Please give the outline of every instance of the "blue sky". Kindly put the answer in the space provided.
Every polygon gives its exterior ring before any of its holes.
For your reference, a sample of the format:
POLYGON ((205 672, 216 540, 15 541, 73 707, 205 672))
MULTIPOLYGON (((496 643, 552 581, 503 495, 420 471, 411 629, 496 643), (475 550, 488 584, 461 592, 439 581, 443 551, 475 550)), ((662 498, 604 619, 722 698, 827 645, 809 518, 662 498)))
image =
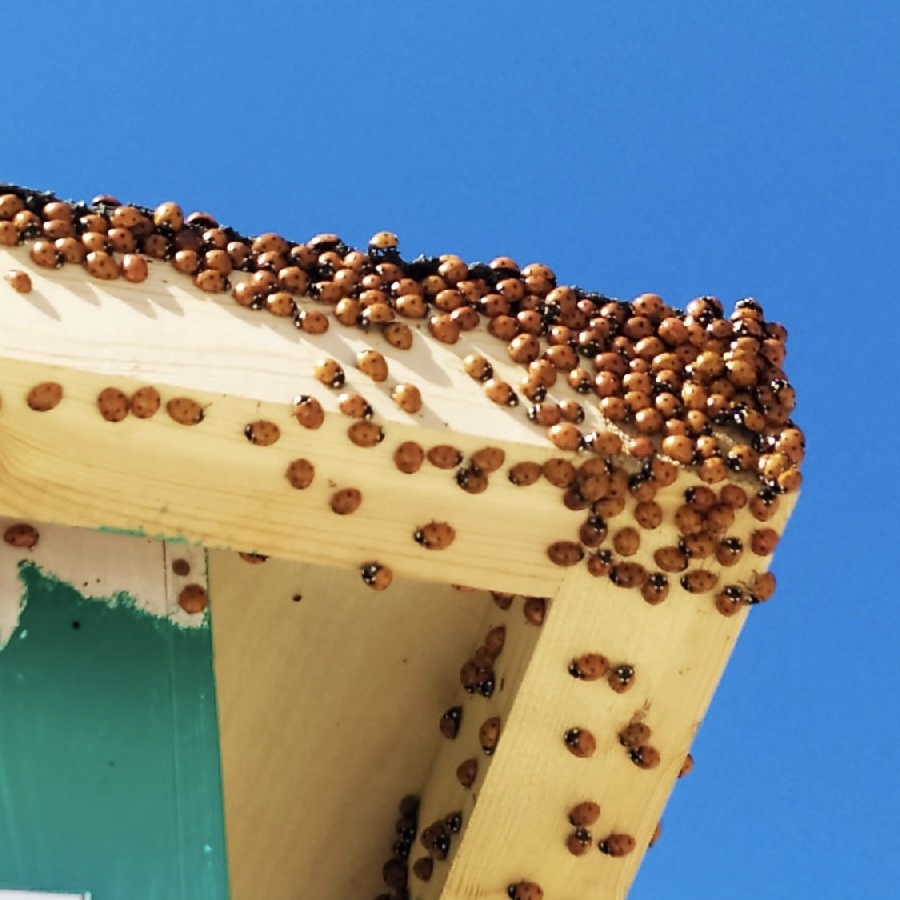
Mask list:
POLYGON ((35 1, 4 5, 4 85, 0 92, 0 178, 84 199, 101 192, 148 205, 167 199, 210 212, 248 234, 272 229, 298 239, 333 230, 355 245, 383 227, 399 233, 404 255, 453 251, 473 260, 508 254, 520 262, 546 261, 564 281, 625 298, 654 290, 679 307, 696 295, 715 294, 728 304, 752 294, 790 331, 787 371, 798 390, 797 418, 809 437, 803 495, 774 561, 780 587, 773 602, 752 614, 695 746, 696 771, 677 787, 665 816, 663 839, 648 855, 630 896, 637 899, 896 897, 900 881, 894 813, 900 798, 900 746, 897 574, 889 540, 897 538, 899 427, 890 410, 900 371, 893 320, 900 270, 900 7, 893 2, 641 2, 345 3, 75 4, 35 1))

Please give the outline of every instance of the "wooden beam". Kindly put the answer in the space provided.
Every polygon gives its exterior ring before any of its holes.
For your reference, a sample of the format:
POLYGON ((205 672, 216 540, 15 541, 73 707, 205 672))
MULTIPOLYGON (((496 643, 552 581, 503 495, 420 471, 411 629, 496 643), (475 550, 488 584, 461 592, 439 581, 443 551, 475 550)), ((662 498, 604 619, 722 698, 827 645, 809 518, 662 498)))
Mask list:
MULTIPOLYGON (((430 856, 422 841, 423 828, 461 810, 463 831, 452 839, 450 859, 434 862, 429 882, 410 875, 411 900, 502 900, 509 886, 523 880, 540 885, 546 897, 623 897, 631 884, 740 631, 747 610, 727 619, 717 611, 709 595, 688 594, 674 579, 668 599, 656 606, 644 603, 635 591, 615 587, 579 567, 569 573, 550 603, 546 619, 539 631, 524 621, 521 599, 506 613, 494 608, 483 626, 506 626, 506 644, 495 666, 499 689, 488 699, 459 690, 456 702, 464 707, 459 737, 442 745, 425 787, 411 860, 430 856), (587 652, 604 654, 611 667, 623 662, 634 667, 633 685, 624 693, 613 691, 605 679, 590 681, 571 677, 569 662, 587 652), (602 808, 598 821, 589 827, 590 841, 583 856, 572 855, 565 842, 574 829, 566 818, 574 805, 594 801, 602 808), (641 722, 651 730, 646 742, 659 753, 659 765, 647 770, 634 763, 617 735, 629 722, 641 722), (577 758, 567 747, 563 736, 573 727, 593 733, 597 750, 588 758, 577 758), (611 834, 627 834, 635 840, 635 849, 622 859, 599 853, 598 842, 611 834), (486 756, 481 747, 480 726, 496 715, 502 732, 494 755, 486 756), (461 786, 456 769, 468 757, 478 760, 479 777, 470 790, 461 786)), ((729 583, 748 583, 767 563, 747 553, 739 563, 722 573, 729 583)), ((694 482, 688 475, 657 497, 670 519, 686 485, 694 482)), ((738 511, 733 532, 746 538, 759 523, 745 509, 738 511)), ((768 525, 781 531, 791 508, 787 502, 768 525)), ((673 526, 664 525, 660 540, 678 538, 673 526)), ((642 548, 634 558, 647 565, 653 550, 642 548)))
POLYGON ((393 812, 400 797, 420 790, 441 739, 437 722, 456 692, 456 662, 476 640, 490 602, 483 594, 399 579, 383 594, 373 595, 352 572, 275 560, 252 566, 233 553, 211 552, 209 558, 212 616, 232 900, 290 900, 301 894, 323 900, 378 894, 382 862, 391 854, 393 812))
POLYGON ((227 298, 217 299, 182 285, 166 264, 157 264, 144 284, 94 282, 76 266, 49 273, 33 265, 23 249, 0 247, 0 268, 13 265, 29 272, 35 289, 28 295, 10 294, 9 326, 0 337, 0 468, 0 511, 74 525, 105 527, 352 568, 376 559, 401 576, 540 594, 554 592, 562 572, 546 558, 546 545, 577 530, 579 515, 558 502, 559 491, 543 480, 527 488, 511 485, 505 472, 518 461, 538 462, 563 455, 523 418, 486 402, 479 386, 463 373, 459 357, 487 340, 483 334, 451 346, 419 340, 405 353, 391 352, 392 379, 380 386, 353 369, 356 350, 368 345, 387 350, 383 337, 333 329, 320 338, 300 338, 290 322, 248 313, 227 298), (498 446, 506 459, 483 494, 469 495, 454 483, 454 473, 426 462, 413 476, 399 472, 392 458, 396 447, 407 440, 427 448, 450 443, 466 459, 485 446, 498 446), (162 408, 153 418, 105 422, 96 409, 97 394, 111 385, 129 394, 148 383, 158 388, 164 402, 185 395, 204 407, 204 420, 191 428, 174 422, 162 408), (384 442, 368 449, 354 445, 346 433, 353 421, 337 412, 337 393, 322 386, 311 373, 316 359, 331 352, 343 363, 348 386, 365 393, 386 433, 384 442), (436 518, 453 524, 458 538, 449 549, 430 553, 412 540, 415 529, 436 518), (401 412, 389 398, 390 385, 407 377, 423 385, 425 411, 414 417, 401 412), (324 424, 314 431, 299 426, 289 403, 298 392, 316 396, 327 410, 324 424), (40 414, 28 408, 26 394, 44 380, 62 384, 65 397, 55 409, 40 414), (253 446, 243 435, 248 422, 269 419, 281 428, 281 440, 270 446, 253 446), (308 490, 292 490, 283 473, 296 457, 312 460, 317 474, 308 490), (362 504, 354 515, 334 515, 328 505, 332 493, 347 486, 362 491, 362 504))

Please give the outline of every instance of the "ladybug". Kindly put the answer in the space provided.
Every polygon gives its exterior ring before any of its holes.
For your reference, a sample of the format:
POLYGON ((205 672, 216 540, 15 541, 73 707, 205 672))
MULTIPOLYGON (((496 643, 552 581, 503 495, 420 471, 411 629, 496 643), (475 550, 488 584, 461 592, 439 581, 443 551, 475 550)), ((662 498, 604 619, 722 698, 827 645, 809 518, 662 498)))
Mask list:
POLYGON ((485 636, 484 642, 484 646, 493 659, 498 657, 501 653, 505 644, 506 634, 506 626, 500 625, 490 629, 485 636))
POLYGON ((678 773, 677 777, 682 778, 689 774, 693 767, 693 758, 691 753, 687 753, 678 773))
POLYGON ((655 605, 664 601, 668 595, 669 591, 669 582, 668 578, 664 573, 658 572, 648 574, 647 579, 641 587, 641 594, 644 600, 652 605, 655 605))
POLYGON ((568 814, 568 820, 573 826, 583 828, 589 827, 596 823, 601 811, 600 805, 592 801, 584 801, 577 804, 571 808, 568 814))
POLYGON ((407 884, 407 873, 406 864, 399 858, 393 857, 384 864, 382 870, 382 877, 385 884, 390 888, 396 891, 405 891, 407 884))
POLYGON ((654 747, 642 744, 629 750, 629 758, 639 767, 645 769, 651 769, 658 766, 660 761, 660 754, 654 747))
POLYGON ((462 786, 467 789, 471 788, 477 778, 478 764, 476 758, 468 758, 458 765, 456 772, 457 779, 462 786))
MULTIPOLYGON (((319 335, 326 333, 329 327, 329 319, 322 311, 313 309, 305 309, 296 313, 292 323, 306 334, 319 335)), ((287 295, 280 293, 268 296, 265 307, 273 314, 288 317, 292 315, 295 307, 293 300, 287 295), (275 306, 277 301, 281 304, 280 308, 275 306)))
POLYGON ((735 484, 726 484, 721 489, 719 495, 719 501, 734 510, 740 509, 747 505, 747 498, 746 493, 743 488, 735 484))
POLYGON ((567 730, 563 736, 563 740, 566 747, 573 755, 579 758, 587 758, 593 755, 596 749, 596 739, 589 730, 576 727, 567 730))
POLYGON ((656 823, 656 825, 650 839, 648 843, 648 849, 652 848, 658 841, 661 835, 662 829, 662 821, 656 823))
POLYGON ((492 591, 491 596, 493 601, 500 609, 505 611, 509 609, 516 595, 492 591))
POLYGON ((325 416, 324 411, 319 401, 308 395, 296 395, 292 402, 292 413, 299 423, 299 424, 308 429, 318 429, 323 424, 325 416))
POLYGON ((600 516, 592 514, 582 524, 579 529, 579 539, 582 544, 589 548, 596 548, 606 539, 608 532, 605 520, 600 516))
POLYGON ((431 857, 426 856, 416 859, 412 866, 412 873, 419 879, 426 882, 432 877, 434 864, 431 857))
POLYGON ((206 609, 208 602, 208 598, 206 590, 202 585, 195 583, 189 583, 183 587, 179 593, 177 600, 180 607, 187 613, 193 615, 201 612, 206 609))
POLYGON ((368 255, 374 260, 380 261, 385 260, 395 262, 399 262, 399 255, 398 251, 399 241, 396 234, 386 231, 380 231, 373 235, 368 242, 368 255))
POLYGON ((582 827, 578 827, 566 837, 566 847, 571 854, 575 856, 580 856, 585 854, 589 849, 592 843, 592 837, 590 831, 582 827))
POLYGON ((158 391, 153 386, 146 386, 136 390, 132 395, 129 402, 130 411, 136 417, 142 419, 151 418, 158 410, 161 404, 161 399, 158 391))
POLYGON ((635 673, 634 667, 628 664, 620 664, 611 668, 607 676, 607 682, 612 689, 618 693, 624 693, 632 687, 634 681, 635 673))
POLYGON ((54 408, 60 403, 63 396, 63 389, 62 385, 56 382, 43 382, 32 387, 26 396, 26 402, 30 409, 37 411, 48 411, 54 408))
POLYGON ((49 268, 58 268, 64 263, 59 255, 54 241, 44 240, 38 240, 33 243, 28 254, 33 262, 40 267, 49 268))
MULTIPOLYGON (((507 351, 511 360, 522 365, 527 365, 536 360, 539 356, 541 352, 541 341, 534 335, 526 333, 521 333, 512 339, 507 346, 507 351)), ((592 382, 590 386, 592 389, 592 382)))
POLYGON ((405 474, 413 474, 419 471, 425 459, 425 452, 419 444, 411 441, 407 441, 400 444, 395 450, 393 456, 394 464, 399 471, 405 474))
POLYGON ((499 469, 503 464, 505 460, 505 452, 502 448, 493 446, 487 446, 481 448, 473 453, 471 459, 471 464, 480 471, 485 474, 489 474, 499 469))
POLYGON ((339 515, 347 515, 356 511, 360 506, 362 499, 361 492, 355 488, 343 488, 332 494, 330 501, 330 507, 333 512, 339 515))
POLYGON ((97 398, 97 406, 101 415, 107 422, 118 422, 123 420, 127 417, 130 407, 130 402, 128 396, 118 388, 108 387, 101 391, 97 398))
POLYGON ((420 839, 421 844, 429 851, 434 858, 440 861, 446 859, 450 848, 451 837, 446 827, 442 821, 438 820, 425 828, 422 832, 420 839))
POLYGON ((477 468, 472 466, 458 470, 455 475, 455 479, 457 483, 462 489, 471 494, 479 494, 485 491, 488 486, 488 477, 477 468))
POLYGON ((662 439, 661 446, 661 452, 673 460, 684 465, 690 464, 693 458, 694 447, 690 438, 684 435, 670 435, 662 439))
POLYGON ((547 547, 547 556, 554 564, 565 567, 575 565, 583 559, 584 552, 579 542, 572 541, 558 541, 551 544, 547 547))
POLYGON ((731 566, 736 564, 741 558, 743 551, 743 543, 740 538, 732 536, 722 539, 719 543, 716 550, 716 558, 720 565, 725 566, 731 566))
POLYGON ((541 476, 542 472, 542 467, 537 463, 528 461, 524 461, 515 464, 509 468, 507 475, 508 479, 513 485, 520 486, 530 486, 537 482, 541 476))
POLYGON ((768 488, 763 488, 749 501, 748 508, 751 514, 757 521, 764 522, 769 520, 774 516, 778 509, 779 501, 778 495, 772 490, 768 488))
POLYGON ((347 433, 351 441, 358 446, 369 448, 373 447, 384 440, 384 432, 381 426, 364 420, 355 422, 348 428, 347 433))
POLYGON ((357 368, 369 377, 376 382, 382 382, 386 380, 388 375, 388 365, 383 355, 377 351, 370 349, 361 351, 357 354, 356 361, 357 368))
POLYGON ((246 425, 243 432, 248 441, 254 445, 263 446, 269 446, 277 442, 280 437, 280 428, 273 422, 266 420, 257 420, 246 425))
POLYGON ((374 411, 371 405, 367 402, 363 396, 357 393, 342 393, 338 399, 338 407, 341 412, 351 418, 369 420, 374 416, 374 411))
POLYGON ((557 457, 547 460, 542 467, 542 474, 544 478, 554 486, 563 489, 569 487, 576 479, 576 470, 574 465, 569 460, 562 458, 557 457))
POLYGON ((637 563, 631 562, 619 562, 612 565, 609 572, 609 578, 612 583, 619 587, 626 588, 640 588, 646 580, 647 574, 643 566, 637 563))
POLYGON ((608 575, 612 566, 613 560, 613 555, 611 550, 607 549, 602 549, 588 557, 587 567, 590 574, 595 577, 604 577, 608 575))
POLYGON ((114 257, 110 254, 102 250, 87 253, 84 264, 85 268, 89 275, 100 280, 114 280, 118 278, 120 273, 119 266, 114 257))
POLYGON ((313 464, 308 460, 304 458, 299 458, 290 462, 285 473, 285 477, 291 486, 296 489, 301 490, 308 488, 314 479, 315 471, 313 464))
POLYGON ((65 263, 70 263, 79 265, 83 263, 87 252, 83 245, 73 237, 64 237, 56 240, 55 245, 60 258, 65 263))
POLYGON ((588 653, 572 659, 568 666, 568 673, 573 677, 581 680, 592 681, 605 677, 609 669, 608 659, 603 654, 595 653, 588 653))
POLYGON ((573 423, 565 422, 550 427, 547 431, 547 435, 550 442, 560 450, 573 452, 582 447, 583 439, 582 433, 573 423))
POLYGON ((382 334, 388 344, 396 349, 407 350, 412 346, 413 336, 411 329, 403 323, 397 322, 388 322, 382 329, 382 334))
POLYGON ((613 833, 602 839, 598 843, 598 849, 605 854, 614 857, 622 857, 627 855, 632 852, 635 846, 634 838, 630 835, 617 833, 613 833))
POLYGON ((626 725, 618 734, 619 742, 624 748, 633 749, 645 744, 651 735, 651 729, 645 723, 638 721, 633 721, 626 725))
POLYGON ((727 617, 735 615, 746 603, 743 590, 739 585, 727 585, 724 589, 717 594, 714 601, 716 609, 723 615, 727 617))
POLYGON ((198 424, 205 418, 204 408, 196 401, 192 399, 184 397, 177 397, 169 400, 166 405, 166 409, 170 417, 178 423, 186 426, 190 426, 198 424))
POLYGON ((462 811, 457 810, 445 816, 443 823, 452 834, 458 834, 462 827, 462 811))
POLYGON ((445 711, 441 716, 439 726, 441 734, 446 738, 453 740, 457 737, 462 720, 463 710, 462 706, 452 706, 445 711))
POLYGON ((183 228, 185 219, 182 209, 174 202, 167 201, 162 203, 157 206, 153 213, 152 218, 153 223, 161 232, 171 234, 179 231, 183 228))
POLYGON ((687 591, 691 593, 705 593, 711 590, 718 583, 718 575, 712 571, 700 569, 696 569, 688 572, 681 576, 680 581, 681 586, 687 591))
POLYGON ((239 557, 245 562, 256 565, 266 562, 269 558, 267 555, 252 551, 250 552, 239 552, 239 557))
POLYGON ((501 729, 501 721, 499 717, 494 716, 485 720, 479 728, 479 742, 484 754, 488 756, 492 755, 495 751, 499 740, 501 729))
POLYGON ((335 360, 330 358, 325 358, 317 362, 314 367, 313 372, 316 378, 323 384, 328 387, 337 389, 343 387, 345 380, 345 374, 343 369, 339 363, 335 360))
POLYGON ((33 549, 39 542, 40 538, 40 534, 35 527, 27 523, 17 523, 8 526, 4 532, 3 539, 9 545, 17 548, 26 549, 33 549))
POLYGON ((388 567, 376 562, 368 562, 361 565, 360 570, 361 577, 364 583, 375 590, 381 591, 385 589, 391 584, 393 577, 393 573, 388 567))
POLYGON ((484 391, 487 397, 493 402, 499 405, 504 405, 510 407, 514 407, 519 404, 519 400, 518 396, 509 384, 502 380, 496 378, 492 378, 484 383, 484 391))
POLYGON ((774 593, 776 585, 776 580, 773 572, 763 572, 755 575, 752 581, 747 587, 750 603, 755 604, 769 600, 774 593))
POLYGON ((576 400, 561 400, 556 405, 560 415, 565 422, 570 422, 574 425, 580 425, 584 420, 584 407, 576 400))
POLYGON ((622 556, 631 556, 635 554, 639 548, 640 544, 640 536, 637 530, 629 526, 621 529, 613 535, 613 546, 616 552, 622 556))
POLYGON ((442 444, 432 446, 427 452, 427 458, 430 463, 437 468, 445 470, 456 468, 462 463, 463 455, 461 451, 450 445, 442 444))
POLYGON ((431 522, 417 529, 413 534, 413 539, 420 545, 430 550, 440 550, 444 549, 452 544, 456 535, 455 529, 446 522, 431 521, 431 522))
POLYGON ((751 535, 750 544, 752 554, 760 556, 768 556, 773 553, 779 540, 779 535, 774 529, 768 528, 755 530, 751 535))
MULTIPOLYGON (((431 316, 428 320, 428 325, 429 333, 437 340, 443 343, 450 344, 454 344, 458 341, 461 329, 459 324, 453 319, 451 314, 443 313, 431 316)), ((400 311, 399 305, 397 310, 400 311)))
POLYGON ((523 611, 527 624, 538 626, 542 625, 546 615, 547 603, 546 598, 534 597, 529 597, 524 600, 523 611))
POLYGON ((507 886, 507 895, 510 900, 542 900, 544 895, 542 888, 535 882, 524 880, 512 883, 507 886))
POLYGON ((716 552, 717 544, 716 538, 710 532, 702 531, 698 533, 679 538, 678 546, 690 559, 704 559, 710 557, 716 552))
POLYGON ((123 257, 120 266, 120 273, 124 279, 130 283, 140 283, 147 279, 149 272, 148 265, 144 257, 138 254, 130 253, 126 253, 123 257))
POLYGON ((652 530, 657 528, 662 524, 663 514, 662 508, 659 503, 653 500, 647 500, 637 503, 634 510, 634 517, 639 526, 647 530, 652 530))
POLYGON ((405 412, 409 414, 415 414, 421 409, 422 403, 422 398, 419 390, 415 385, 407 383, 402 383, 397 385, 392 389, 391 396, 396 405, 405 412))

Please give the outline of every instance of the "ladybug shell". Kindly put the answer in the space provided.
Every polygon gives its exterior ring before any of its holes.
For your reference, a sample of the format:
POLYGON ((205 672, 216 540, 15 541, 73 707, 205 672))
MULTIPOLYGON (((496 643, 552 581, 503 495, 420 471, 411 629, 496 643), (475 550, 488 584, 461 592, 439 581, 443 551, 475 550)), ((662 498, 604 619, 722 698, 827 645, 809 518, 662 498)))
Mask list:
POLYGON ((302 426, 308 429, 318 429, 323 424, 325 416, 324 411, 319 401, 314 398, 307 395, 299 395, 293 399, 292 407, 293 415, 302 426))
POLYGON ((196 401, 192 399, 184 397, 177 397, 169 400, 166 405, 167 412, 172 419, 180 424, 188 426, 195 425, 204 420, 204 411, 202 406, 196 401))
POLYGON ((11 546, 24 549, 32 549, 38 544, 40 537, 38 530, 33 526, 27 523, 17 523, 9 526, 5 529, 3 537, 4 541, 11 546))
POLYGON ((555 564, 559 566, 573 566, 582 560, 585 555, 580 543, 572 541, 557 541, 547 547, 547 557, 555 564))
POLYGON ((97 398, 97 407, 104 420, 111 422, 119 422, 127 417, 130 407, 130 401, 127 395, 119 389, 114 387, 108 387, 100 392, 97 398))
POLYGON ((289 463, 285 473, 285 477, 291 486, 296 489, 301 490, 308 488, 313 481, 315 472, 313 464, 309 460, 302 458, 298 458, 289 463))
POLYGON ((61 400, 63 395, 63 389, 62 385, 56 382, 43 382, 34 386, 27 394, 26 401, 30 409, 37 411, 47 411, 51 410, 57 406, 61 400))
POLYGON ((202 612, 206 607, 208 603, 208 599, 206 590, 202 585, 195 583, 189 583, 182 588, 178 596, 178 603, 181 608, 189 614, 196 614, 202 612))
POLYGON ((362 499, 361 492, 355 488, 343 488, 332 494, 330 501, 330 506, 333 512, 339 515, 347 515, 356 511, 360 506, 362 499))
POLYGON ((508 472, 508 479, 513 485, 520 486, 530 486, 537 482, 541 476, 542 471, 541 466, 537 463, 526 461, 522 461, 511 466, 508 472))
POLYGON ((158 391, 153 386, 146 386, 136 390, 132 395, 130 401, 130 409, 133 415, 141 419, 150 418, 157 412, 161 404, 161 399, 158 391))
POLYGON ((444 549, 452 544, 456 535, 455 529, 447 523, 433 521, 414 531, 414 540, 428 550, 440 550, 444 549))
POLYGON ((421 446, 417 443, 412 441, 407 441, 400 444, 395 450, 393 456, 394 463, 397 469, 404 474, 413 474, 419 471, 425 459, 425 453, 421 446))
POLYGON ((253 444, 259 446, 268 446, 277 442, 280 437, 280 428, 273 422, 266 420, 257 420, 246 425, 244 429, 244 436, 253 444))
POLYGON ((443 444, 432 446, 427 452, 427 457, 429 462, 437 468, 447 470, 455 468, 462 462, 463 454, 456 448, 449 445, 443 444))

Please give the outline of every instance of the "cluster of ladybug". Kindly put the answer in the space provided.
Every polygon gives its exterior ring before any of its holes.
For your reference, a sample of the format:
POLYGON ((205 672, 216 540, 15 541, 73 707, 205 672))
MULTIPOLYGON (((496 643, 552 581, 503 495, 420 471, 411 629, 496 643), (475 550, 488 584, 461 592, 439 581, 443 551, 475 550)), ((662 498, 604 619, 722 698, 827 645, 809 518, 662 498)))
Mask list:
MULTIPOLYGON (((780 324, 766 321, 756 301, 741 300, 729 318, 716 298, 698 297, 679 312, 651 293, 627 302, 557 284, 555 274, 541 263, 520 267, 507 256, 469 265, 453 254, 404 261, 395 235, 379 231, 364 252, 350 248, 334 234, 318 234, 305 243, 293 243, 271 232, 249 240, 205 213, 186 214, 170 201, 153 209, 123 204, 105 195, 83 205, 12 185, 0 185, 0 246, 30 241, 30 257, 39 267, 82 264, 93 277, 138 282, 147 277, 147 258, 167 260, 205 292, 228 291, 232 273, 244 273, 231 290, 237 303, 287 318, 308 335, 324 332, 332 318, 345 326, 379 330, 393 348, 409 349, 414 335, 407 322, 424 321, 432 338, 451 344, 486 321, 486 332, 506 344, 507 357, 524 371, 517 386, 498 378, 490 359, 476 352, 464 358, 464 368, 493 402, 512 407, 527 399, 527 416, 562 451, 591 453, 578 468, 569 458, 517 463, 507 471, 510 482, 524 487, 543 477, 560 488, 567 507, 588 511, 576 539, 550 543, 546 555, 556 564, 569 567, 585 559, 590 573, 639 591, 650 604, 665 600, 672 572, 688 592, 712 592, 719 576, 702 568, 688 571, 688 562, 714 558, 721 567, 735 564, 744 550, 740 540, 726 533, 734 511, 745 505, 756 519, 766 523, 776 512, 780 494, 798 489, 805 446, 803 434, 790 418, 796 398, 782 368, 787 332, 780 324), (679 545, 657 549, 655 572, 632 560, 644 530, 656 529, 663 517, 654 492, 675 482, 680 466, 690 466, 709 488, 703 503, 687 500, 697 514, 678 518, 679 545), (586 398, 592 397, 608 430, 584 433, 586 398), (635 498, 635 524, 612 530, 609 523, 624 510, 627 492, 635 498), (301 298, 313 298, 323 309, 302 307, 301 298), (718 484, 722 484, 718 501, 707 501, 718 484), (561 389, 573 396, 551 399, 561 389)), ((347 434, 360 447, 375 447, 386 436, 361 395, 345 394, 340 409, 355 419, 347 434)), ((729 584, 716 598, 717 609, 728 615, 770 593, 768 584, 729 584)), ((487 474, 503 462, 472 460, 455 473, 458 487, 475 494, 487 488, 487 474)), ((432 523, 415 532, 423 546, 437 550, 453 541, 452 525, 432 523)), ((303 396, 294 400, 297 421, 309 428, 320 426, 325 412, 315 398, 303 396)), ((407 441, 394 454, 401 472, 415 472, 425 455, 419 446, 407 441)), ((335 360, 322 360, 314 373, 329 388, 343 387, 343 370, 335 360)), ((369 349, 356 365, 376 382, 386 377, 386 360, 369 349)), ((369 561, 360 568, 364 582, 378 589, 391 583, 390 569, 369 561)), ((278 426, 262 421, 247 425, 247 440, 266 445, 278 439, 278 426)), ((421 395, 414 385, 398 385, 394 402, 409 412, 421 408, 421 395)), ((306 487, 313 476, 309 460, 294 460, 286 475, 293 487, 306 487)), ((778 536, 763 528, 754 536, 752 552, 768 556, 778 536)), ((99 405, 106 416, 121 416, 122 397, 110 396, 99 405)), ((203 417, 193 401, 191 408, 168 411, 190 425, 203 417)))
POLYGON ((392 855, 382 866, 382 879, 391 892, 379 894, 374 900, 408 900, 409 894, 408 887, 409 869, 418 880, 427 881, 432 877, 435 860, 445 860, 449 852, 452 836, 459 833, 462 827, 462 815, 460 811, 451 812, 422 829, 420 841, 429 854, 417 857, 408 870, 408 861, 412 852, 418 827, 419 799, 413 795, 408 795, 401 800, 399 807, 400 815, 395 824, 396 838, 392 847, 392 855))
POLYGON ((682 464, 695 466, 702 481, 718 483, 731 471, 754 472, 770 492, 797 490, 804 437, 790 419, 796 396, 782 369, 787 333, 781 324, 765 321, 761 306, 750 298, 739 302, 728 319, 720 302, 711 296, 694 299, 680 313, 651 293, 626 303, 574 287, 559 286, 550 268, 538 262, 521 268, 508 256, 469 265, 453 254, 403 261, 395 234, 376 233, 365 252, 350 248, 334 234, 318 234, 305 243, 293 243, 272 232, 249 239, 204 213, 185 214, 169 201, 153 209, 121 204, 110 196, 97 196, 89 205, 61 201, 51 194, 0 184, 0 246, 32 240, 30 254, 37 266, 83 265, 93 277, 140 282, 148 276, 146 258, 167 260, 205 292, 228 291, 232 272, 248 273, 232 290, 237 303, 291 319, 301 330, 318 334, 328 328, 328 315, 301 307, 295 299, 309 295, 331 310, 337 322, 366 330, 377 325, 391 345, 401 350, 411 346, 412 333, 402 320, 425 320, 432 337, 451 344, 487 319, 487 332, 507 344, 509 358, 526 369, 517 387, 496 378, 489 360, 475 355, 465 365, 495 403, 518 405, 520 392, 528 401, 528 418, 547 429, 551 442, 571 451, 591 440, 578 429, 585 411, 574 401, 551 402, 547 395, 560 381, 583 397, 593 396, 606 420, 623 429, 628 453, 643 460, 660 452, 682 464))

